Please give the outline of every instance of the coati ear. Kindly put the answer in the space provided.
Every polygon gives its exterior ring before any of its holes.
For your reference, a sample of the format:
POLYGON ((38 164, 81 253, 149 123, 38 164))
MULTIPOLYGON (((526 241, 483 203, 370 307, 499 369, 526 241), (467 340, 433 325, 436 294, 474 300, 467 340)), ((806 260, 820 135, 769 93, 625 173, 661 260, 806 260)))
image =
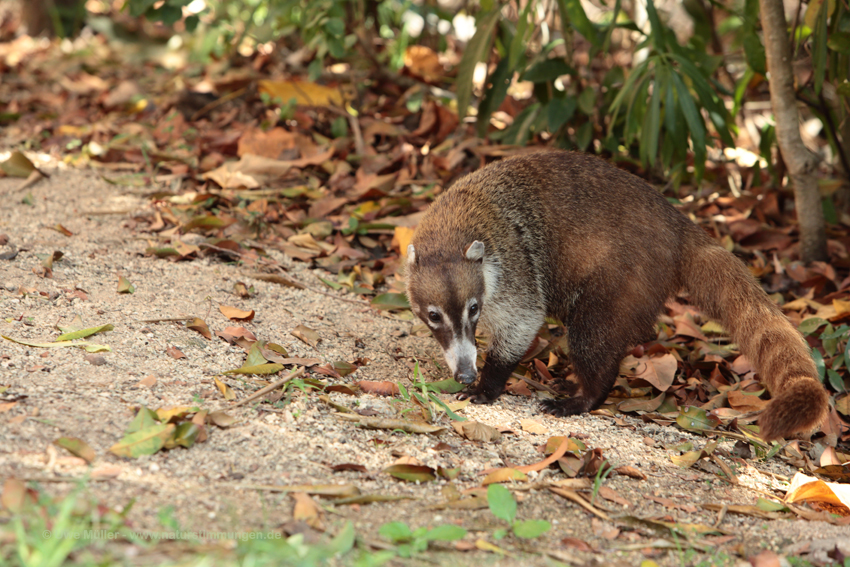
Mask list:
POLYGON ((408 264, 415 264, 416 262, 416 254, 414 246, 415 245, 409 244, 407 250, 407 260, 408 264))
POLYGON ((466 249, 465 254, 466 258, 471 261, 478 261, 483 259, 484 255, 485 248, 483 243, 476 240, 471 243, 466 249))

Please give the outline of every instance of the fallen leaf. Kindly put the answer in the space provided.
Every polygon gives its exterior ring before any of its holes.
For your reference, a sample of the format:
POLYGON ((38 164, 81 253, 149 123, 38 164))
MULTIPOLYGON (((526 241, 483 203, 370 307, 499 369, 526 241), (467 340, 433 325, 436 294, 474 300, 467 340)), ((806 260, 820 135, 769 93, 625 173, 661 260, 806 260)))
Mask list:
POLYGON ((394 396, 400 393, 398 386, 394 382, 386 381, 369 381, 363 380, 355 383, 361 390, 367 393, 383 396, 394 396))
POLYGON ((64 448, 74 455, 83 459, 88 463, 92 463, 95 459, 96 456, 94 450, 84 441, 76 437, 62 437, 52 442, 58 446, 64 448))
POLYGON ((176 347, 171 346, 166 349, 166 353, 170 356, 175 359, 182 359, 187 358, 185 354, 176 347))
POLYGON ((134 293, 135 289, 134 285, 128 280, 123 276, 119 276, 119 279, 117 287, 117 293, 124 294, 130 294, 134 293))
POLYGON ((526 474, 514 468, 501 468, 489 473, 482 481, 482 486, 487 486, 491 484, 518 481, 527 481, 528 479, 526 474))
POLYGON ((544 425, 537 421, 530 419, 521 419, 520 424, 523 431, 534 434, 544 435, 548 433, 548 429, 544 425))
POLYGON ((214 382, 216 386, 222 394, 225 399, 229 401, 236 399, 235 395, 231 388, 216 377, 214 377, 214 382))
POLYGON ((226 317, 232 320, 243 321, 250 321, 254 318, 255 314, 254 310, 245 311, 234 307, 224 305, 220 305, 219 308, 221 313, 226 317))
POLYGON ((195 318, 186 324, 186 328, 196 331, 208 340, 212 338, 212 335, 208 326, 201 318, 195 318))
POLYGON ((301 340, 310 346, 315 348, 318 343, 321 339, 316 331, 303 325, 299 325, 291 331, 292 335, 301 340))
POLYGON ((488 425, 479 422, 469 421, 462 422, 454 421, 451 424, 457 433, 470 440, 475 441, 489 442, 501 439, 501 435, 498 430, 488 425))

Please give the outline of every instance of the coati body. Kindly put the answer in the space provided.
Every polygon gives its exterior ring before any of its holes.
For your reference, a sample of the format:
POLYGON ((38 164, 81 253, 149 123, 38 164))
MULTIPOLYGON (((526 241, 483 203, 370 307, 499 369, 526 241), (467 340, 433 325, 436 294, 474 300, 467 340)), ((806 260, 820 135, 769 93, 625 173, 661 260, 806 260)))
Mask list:
POLYGON ((570 398, 545 400, 544 409, 560 417, 589 411, 603 404, 617 377, 620 361, 629 348, 652 337, 655 321, 666 300, 683 289, 706 316, 720 321, 756 368, 773 399, 760 418, 761 436, 770 440, 817 427, 828 413, 828 394, 819 382, 807 343, 763 291, 741 261, 722 248, 642 180, 595 157, 578 153, 545 151, 496 162, 459 180, 433 203, 422 220, 408 249, 408 294, 413 311, 427 324, 441 345, 456 380, 470 385, 477 378, 475 332, 479 323, 491 336, 479 384, 460 395, 483 404, 501 395, 509 376, 526 352, 547 315, 559 318, 567 327, 571 361, 579 380, 580 393, 570 398))

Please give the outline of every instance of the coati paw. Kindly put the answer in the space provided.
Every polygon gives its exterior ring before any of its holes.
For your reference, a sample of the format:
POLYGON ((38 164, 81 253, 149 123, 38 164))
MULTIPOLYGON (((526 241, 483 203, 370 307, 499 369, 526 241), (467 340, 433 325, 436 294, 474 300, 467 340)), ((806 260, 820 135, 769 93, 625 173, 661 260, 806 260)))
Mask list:
POLYGON ((476 390, 467 391, 461 392, 457 395, 457 400, 464 400, 469 399, 472 403, 477 404, 488 404, 492 402, 495 398, 490 398, 485 394, 476 390))
POLYGON ((584 407, 586 401, 579 397, 574 398, 552 399, 546 399, 541 402, 540 406, 543 412, 559 417, 564 417, 583 413, 588 410, 584 407))

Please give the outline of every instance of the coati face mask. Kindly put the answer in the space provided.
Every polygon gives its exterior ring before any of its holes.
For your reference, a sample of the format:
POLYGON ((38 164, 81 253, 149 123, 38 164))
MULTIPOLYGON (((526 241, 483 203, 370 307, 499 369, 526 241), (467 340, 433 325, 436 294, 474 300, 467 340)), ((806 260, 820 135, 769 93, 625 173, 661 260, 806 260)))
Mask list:
POLYGON ((440 258, 420 257, 412 244, 408 248, 408 297, 413 311, 429 328, 443 349, 446 361, 456 381, 463 384, 473 383, 477 377, 475 333, 485 298, 484 244, 477 240, 466 246, 462 253, 447 259, 445 254, 439 254, 440 258))

